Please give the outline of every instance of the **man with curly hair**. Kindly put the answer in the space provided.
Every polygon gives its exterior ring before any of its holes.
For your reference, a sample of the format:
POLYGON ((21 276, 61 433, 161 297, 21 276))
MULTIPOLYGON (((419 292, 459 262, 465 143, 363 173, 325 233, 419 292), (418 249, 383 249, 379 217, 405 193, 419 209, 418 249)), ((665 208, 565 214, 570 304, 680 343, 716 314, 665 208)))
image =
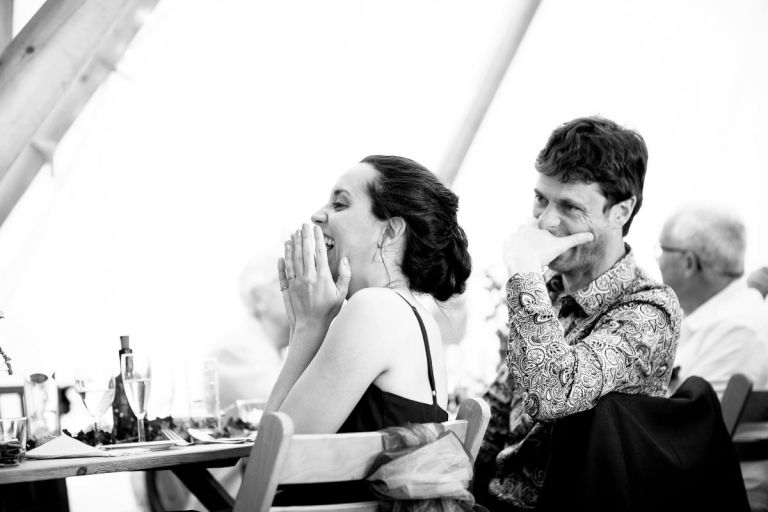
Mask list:
POLYGON ((538 180, 534 190, 533 219, 518 229, 504 244, 504 260, 509 276, 506 287, 510 327, 506 363, 484 397, 491 405, 492 417, 476 463, 475 492, 478 502, 493 510, 534 510, 545 478, 550 428, 554 420, 593 408, 601 397, 613 391, 664 398, 667 389, 679 336, 681 311, 672 289, 656 282, 637 266, 631 248, 623 241, 642 202, 648 150, 641 135, 602 117, 577 118, 556 128, 536 160, 538 180))

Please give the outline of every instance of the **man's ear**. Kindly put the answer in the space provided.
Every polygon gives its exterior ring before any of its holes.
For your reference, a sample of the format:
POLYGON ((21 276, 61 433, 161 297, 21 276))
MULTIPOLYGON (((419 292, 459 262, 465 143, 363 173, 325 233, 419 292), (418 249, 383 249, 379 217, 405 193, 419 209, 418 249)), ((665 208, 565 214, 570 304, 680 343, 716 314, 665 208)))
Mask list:
POLYGON ((392 243, 400 241, 404 236, 406 231, 407 225, 402 217, 394 217, 389 220, 384 232, 382 246, 391 245, 392 243))
POLYGON ((699 262, 698 258, 694 252, 687 249, 682 255, 684 262, 684 273, 686 277, 690 277, 694 275, 700 268, 699 262))
POLYGON ((611 222, 618 227, 623 227, 628 222, 632 215, 637 201, 635 196, 631 196, 631 197, 617 203, 611 207, 610 217, 611 222))

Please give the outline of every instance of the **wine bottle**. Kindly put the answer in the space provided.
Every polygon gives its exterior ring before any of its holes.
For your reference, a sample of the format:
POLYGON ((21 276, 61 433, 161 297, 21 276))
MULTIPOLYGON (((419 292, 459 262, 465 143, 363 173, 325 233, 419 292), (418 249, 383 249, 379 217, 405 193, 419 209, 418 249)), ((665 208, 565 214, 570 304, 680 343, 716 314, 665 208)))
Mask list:
MULTIPOLYGON (((137 428, 137 419, 132 411, 125 392, 121 374, 119 372, 115 379, 115 394, 112 405, 115 439, 120 440, 135 436, 137 428)), ((129 336, 120 336, 120 341, 121 347, 119 351, 119 357, 123 355, 133 353, 129 345, 129 336)))

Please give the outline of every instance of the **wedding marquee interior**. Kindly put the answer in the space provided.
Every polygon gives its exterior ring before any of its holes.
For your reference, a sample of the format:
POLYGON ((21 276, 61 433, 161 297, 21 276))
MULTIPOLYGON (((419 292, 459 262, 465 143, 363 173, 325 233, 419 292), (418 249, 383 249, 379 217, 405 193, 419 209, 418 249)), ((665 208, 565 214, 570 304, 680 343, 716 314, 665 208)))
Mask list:
POLYGON ((616 2, 608 0, 364 0, 218 0, 0 0, 0 160, 0 334, 0 344, 19 367, 54 366, 66 380, 67 364, 83 357, 115 359, 120 334, 169 354, 194 351, 242 316, 237 279, 245 263, 266 254, 279 257, 283 241, 323 203, 338 173, 368 154, 398 154, 413 158, 443 176, 460 197, 460 220, 468 234, 476 269, 468 291, 468 335, 481 350, 496 350, 484 321, 490 307, 484 274, 498 265, 503 239, 530 215, 535 157, 554 127, 577 116, 600 114, 639 131, 646 139, 650 155, 644 205, 627 239, 644 267, 658 276, 653 247, 665 217, 685 203, 723 204, 744 216, 749 232, 747 271, 768 263, 764 194, 768 188, 768 67, 768 3, 761 0, 653 0, 616 2))

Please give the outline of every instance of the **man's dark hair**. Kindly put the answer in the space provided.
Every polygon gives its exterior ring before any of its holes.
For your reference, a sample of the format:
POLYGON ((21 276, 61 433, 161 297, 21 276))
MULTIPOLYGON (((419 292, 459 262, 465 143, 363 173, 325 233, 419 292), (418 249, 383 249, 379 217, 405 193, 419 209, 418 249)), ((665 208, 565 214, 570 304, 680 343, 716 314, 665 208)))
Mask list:
POLYGON ((599 117, 587 117, 573 120, 562 125, 555 129, 544 147, 538 155, 535 166, 537 171, 547 176, 559 178, 562 183, 578 181, 589 183, 597 183, 607 200, 606 209, 633 196, 636 198, 636 204, 630 217, 623 227, 623 236, 627 234, 632 221, 642 204, 643 198, 643 188, 648 156, 644 139, 636 132, 620 126, 611 120, 599 117))

